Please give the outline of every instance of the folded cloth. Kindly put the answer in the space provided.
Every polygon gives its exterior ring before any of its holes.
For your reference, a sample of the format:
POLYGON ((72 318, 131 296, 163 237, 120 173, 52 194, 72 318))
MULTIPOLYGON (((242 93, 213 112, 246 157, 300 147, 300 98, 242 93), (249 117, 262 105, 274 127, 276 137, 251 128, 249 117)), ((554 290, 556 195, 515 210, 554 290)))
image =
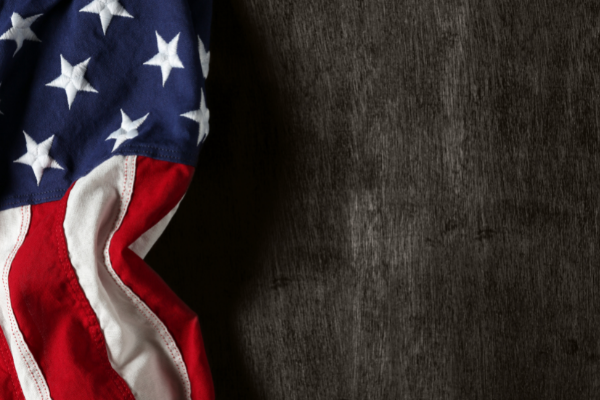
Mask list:
POLYGON ((197 317, 142 260, 168 224, 189 185, 200 149, 209 131, 209 116, 205 96, 205 82, 209 67, 210 0, 0 0, 0 305, 0 399, 214 399, 213 387, 197 317))

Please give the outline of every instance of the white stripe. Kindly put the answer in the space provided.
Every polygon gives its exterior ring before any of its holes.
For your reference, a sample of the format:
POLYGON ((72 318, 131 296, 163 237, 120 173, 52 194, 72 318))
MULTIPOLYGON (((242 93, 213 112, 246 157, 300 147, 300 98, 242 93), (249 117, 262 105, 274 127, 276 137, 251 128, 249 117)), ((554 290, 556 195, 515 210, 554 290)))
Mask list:
POLYGON ((19 382, 26 400, 51 400, 50 393, 46 382, 23 337, 15 318, 11 303, 8 282, 9 271, 15 256, 22 244, 29 229, 31 210, 30 205, 6 210, 0 212, 0 262, 1 268, 0 309, 0 323, 12 355, 19 382))
POLYGON ((108 253, 112 237, 119 228, 126 213, 132 194, 135 175, 136 156, 115 156, 94 169, 91 173, 77 181, 68 198, 64 229, 71 262, 76 272, 80 285, 97 316, 106 340, 109 359, 113 367, 127 383, 137 400, 151 400, 190 399, 191 393, 189 378, 180 352, 171 336, 162 322, 121 280, 112 267, 108 253))
POLYGON ((128 247, 133 251, 141 258, 144 259, 150 250, 162 234, 170 222, 180 205, 180 201, 170 212, 151 228, 143 234, 133 243, 128 247))

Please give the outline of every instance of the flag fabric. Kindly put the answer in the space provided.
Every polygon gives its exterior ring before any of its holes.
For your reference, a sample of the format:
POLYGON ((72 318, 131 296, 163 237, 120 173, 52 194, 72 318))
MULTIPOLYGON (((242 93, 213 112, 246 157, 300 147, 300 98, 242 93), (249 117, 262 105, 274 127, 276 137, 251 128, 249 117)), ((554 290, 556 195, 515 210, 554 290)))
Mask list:
POLYGON ((201 400, 215 398, 197 317, 143 260, 172 217, 189 186, 199 151, 209 131, 209 116, 205 96, 205 80, 209 70, 210 0, 0 0, 0 330, 0 399, 76 399, 201 400))

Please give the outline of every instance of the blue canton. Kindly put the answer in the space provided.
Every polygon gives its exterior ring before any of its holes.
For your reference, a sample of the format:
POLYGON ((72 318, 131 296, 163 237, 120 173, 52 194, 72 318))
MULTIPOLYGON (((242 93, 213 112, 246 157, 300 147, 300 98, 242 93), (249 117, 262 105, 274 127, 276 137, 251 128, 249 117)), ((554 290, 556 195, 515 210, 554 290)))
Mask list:
POLYGON ((211 2, 200 0, 73 0, 0 0, 0 210, 60 199, 74 182, 114 155, 138 155, 195 166, 199 150, 208 132, 209 113, 205 101, 205 81, 208 71, 211 2))

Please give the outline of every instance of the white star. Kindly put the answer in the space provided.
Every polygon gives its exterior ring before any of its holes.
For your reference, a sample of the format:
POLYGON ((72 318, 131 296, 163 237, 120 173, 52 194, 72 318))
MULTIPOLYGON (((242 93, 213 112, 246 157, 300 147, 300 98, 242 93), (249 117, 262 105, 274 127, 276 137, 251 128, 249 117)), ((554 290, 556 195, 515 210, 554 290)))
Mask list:
POLYGON ((121 110, 122 117, 122 121, 120 129, 112 133, 106 140, 110 140, 112 139, 116 140, 112 152, 114 152, 124 141, 135 138, 139 135, 137 128, 143 124, 147 117, 148 117, 149 113, 143 117, 132 122, 131 120, 123 110, 121 110))
POLYGON ((25 136, 26 142, 27 153, 22 156, 13 162, 20 163, 31 166, 35 175, 38 187, 41 180, 45 169, 51 168, 64 170, 64 168, 57 163, 54 159, 49 156, 49 152, 52 146, 54 135, 39 144, 38 144, 25 132, 23 132, 25 136))
POLYGON ((99 14, 104 34, 106 35, 107 30, 114 15, 122 17, 133 18, 133 16, 127 12, 123 6, 119 2, 119 0, 94 0, 86 6, 79 11, 84 12, 99 14))
POLYGON ((20 50, 25 40, 41 42, 41 41, 30 28, 30 27, 36 19, 44 14, 35 15, 24 19, 17 13, 13 13, 11 17, 12 27, 1 36, 0 35, 0 40, 13 40, 17 43, 17 48, 13 56, 20 50))
POLYGON ((202 70, 205 79, 206 78, 207 78, 209 71, 210 52, 206 52, 204 45, 199 36, 198 35, 199 49, 200 59, 202 70))
POLYGON ((144 65, 160 66, 163 79, 163 88, 173 68, 184 68, 182 63, 177 54, 177 48, 180 33, 167 44, 161 36, 156 32, 158 48, 159 52, 151 59, 144 63, 144 65))
POLYGON ((48 86, 64 89, 67 95, 69 108, 70 109, 78 91, 82 91, 98 93, 85 78, 85 75, 90 58, 77 65, 74 68, 61 54, 61 75, 53 81, 45 85, 48 86))
POLYGON ((180 115, 190 119, 198 123, 199 123, 199 133, 197 145, 199 145, 209 133, 209 119, 210 113, 206 106, 203 92, 202 90, 201 95, 200 109, 192 111, 180 115))

